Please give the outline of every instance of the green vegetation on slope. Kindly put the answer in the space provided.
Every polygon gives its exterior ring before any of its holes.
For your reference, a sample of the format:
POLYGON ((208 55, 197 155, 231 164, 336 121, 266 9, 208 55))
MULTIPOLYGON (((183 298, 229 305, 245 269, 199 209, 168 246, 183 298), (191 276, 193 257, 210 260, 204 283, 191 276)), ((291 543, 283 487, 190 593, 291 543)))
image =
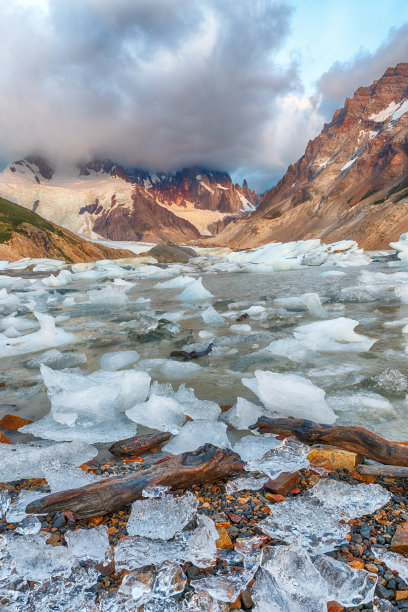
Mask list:
POLYGON ((55 233, 66 238, 61 230, 37 214, 21 206, 0 197, 0 243, 5 243, 10 239, 13 232, 21 232, 22 224, 27 223, 44 231, 55 233))

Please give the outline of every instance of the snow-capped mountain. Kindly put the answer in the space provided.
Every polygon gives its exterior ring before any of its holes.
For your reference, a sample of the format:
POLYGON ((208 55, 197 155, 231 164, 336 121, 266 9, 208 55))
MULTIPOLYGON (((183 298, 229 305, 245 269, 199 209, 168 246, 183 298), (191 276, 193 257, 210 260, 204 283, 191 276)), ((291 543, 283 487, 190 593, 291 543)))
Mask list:
POLYGON ((36 212, 42 216, 74 231, 89 237, 97 235, 116 240, 144 240, 153 241, 170 239, 179 242, 211 235, 224 227, 231 219, 243 216, 254 210, 260 198, 250 190, 245 182, 243 187, 233 184, 227 173, 191 168, 172 173, 151 173, 135 168, 122 166, 109 160, 96 161, 78 165, 68 170, 57 169, 49 162, 40 157, 29 156, 8 165, 0 174, 0 195, 36 212))
POLYGON ((272 241, 283 241, 318 237, 329 243, 345 238, 353 239, 366 248, 387 248, 391 240, 397 240, 399 235, 408 229, 408 62, 387 70, 381 78, 367 87, 360 87, 351 99, 347 97, 344 107, 335 112, 331 121, 314 140, 309 142, 303 156, 291 166, 275 187, 266 193, 261 204, 254 213, 229 225, 215 240, 220 243, 241 247, 255 246, 272 241))

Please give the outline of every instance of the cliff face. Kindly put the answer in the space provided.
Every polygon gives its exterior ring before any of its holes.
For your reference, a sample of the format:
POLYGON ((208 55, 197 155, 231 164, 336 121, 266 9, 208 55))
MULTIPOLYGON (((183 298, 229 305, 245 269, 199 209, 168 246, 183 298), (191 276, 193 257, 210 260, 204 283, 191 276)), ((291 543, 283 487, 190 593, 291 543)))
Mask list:
POLYGON ((381 78, 368 87, 360 87, 351 99, 347 98, 344 107, 335 112, 331 122, 325 125, 319 136, 308 143, 304 155, 290 167, 276 186, 266 193, 256 212, 227 226, 217 238, 217 243, 228 244, 236 247, 255 246, 268 242, 303 239, 317 237, 326 242, 347 238, 357 240, 364 248, 384 248, 401 233, 408 230, 408 74, 408 63, 402 63, 393 68, 389 68, 381 78))
POLYGON ((250 190, 246 184, 242 187, 233 184, 228 174, 222 172, 201 170, 197 168, 184 169, 174 173, 149 173, 140 169, 121 166, 107 159, 79 165, 65 173, 56 170, 50 162, 38 157, 28 157, 12 163, 0 174, 0 194, 70 229, 88 236, 98 235, 116 240, 185 241, 211 235, 231 220, 253 211, 260 198, 250 190))
POLYGON ((63 259, 70 263, 93 261, 101 259, 115 259, 123 257, 134 257, 134 253, 123 249, 114 249, 90 242, 79 237, 71 232, 45 220, 37 214, 0 197, 0 260, 15 261, 25 257, 63 259))

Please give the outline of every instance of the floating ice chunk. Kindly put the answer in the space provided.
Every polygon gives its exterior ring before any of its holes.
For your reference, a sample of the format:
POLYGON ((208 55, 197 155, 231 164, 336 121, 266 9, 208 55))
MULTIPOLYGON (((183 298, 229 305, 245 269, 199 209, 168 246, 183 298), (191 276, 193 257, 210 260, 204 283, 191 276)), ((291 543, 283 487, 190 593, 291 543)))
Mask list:
POLYGON ((20 332, 35 328, 39 326, 38 321, 30 320, 23 316, 15 316, 12 314, 6 317, 5 317, 0 320, 0 329, 5 330, 11 327, 20 332))
POLYGON ((283 374, 265 371, 256 370, 254 379, 243 378, 241 382, 255 393, 269 410, 292 417, 307 418, 314 421, 331 424, 336 420, 336 416, 325 400, 325 392, 305 378, 294 374, 283 374))
POLYGON ((26 516, 20 523, 15 530, 18 534, 25 535, 33 535, 37 534, 41 531, 42 527, 41 523, 36 516, 26 516))
POLYGON ((101 370, 106 370, 115 371, 122 368, 132 364, 136 362, 141 356, 134 350, 130 350, 128 351, 120 351, 116 352, 106 353, 100 358, 99 365, 101 370))
POLYGON ((235 453, 238 453, 243 461, 247 462, 251 460, 259 459, 267 452, 281 445, 281 442, 272 434, 267 433, 261 436, 251 435, 246 436, 236 443, 233 449, 235 453))
POLYGON ((250 459, 244 468, 249 471, 258 471, 262 472, 272 479, 277 478, 282 472, 294 472, 310 466, 307 456, 310 451, 309 447, 292 438, 287 438, 282 441, 280 445, 275 448, 268 451, 260 458, 256 459, 250 459))
POLYGON ((261 489, 268 480, 268 478, 238 478, 233 480, 228 481, 225 486, 225 490, 227 494, 231 494, 243 490, 257 490, 261 489))
POLYGON ((196 591, 207 593, 212 597, 217 600, 225 602, 233 602, 237 600, 240 594, 246 587, 248 583, 252 580, 254 572, 247 569, 241 571, 235 569, 226 569, 219 572, 215 575, 209 575, 202 579, 194 580, 193 586, 196 591))
POLYGON ((215 402, 208 400, 200 400, 195 395, 193 389, 187 388, 182 384, 174 395, 174 397, 183 407, 184 413, 193 419, 200 419, 204 418, 209 420, 217 418, 221 411, 219 405, 215 402))
POLYGON ((67 351, 61 352, 56 349, 51 349, 30 360, 25 364, 28 368, 33 369, 40 368, 41 364, 51 367, 58 370, 59 369, 74 367, 86 363, 87 359, 86 355, 82 353, 69 352, 67 351))
POLYGON ((258 418, 262 416, 263 410, 258 406, 241 397, 238 397, 235 405, 228 411, 222 414, 222 420, 239 430, 248 429, 249 426, 255 424, 258 418))
POLYGON ((303 362, 317 357, 317 352, 307 347, 301 342, 293 338, 285 338, 283 339, 279 339, 271 342, 264 350, 269 352, 273 355, 284 357, 295 362, 303 362))
POLYGON ((256 575, 256 579, 253 589, 253 599, 256 605, 253 612, 327 612, 328 592, 327 586, 323 578, 313 564, 306 550, 298 546, 276 546, 264 548, 262 558, 262 566, 256 575))
POLYGON ((396 411, 389 401, 380 395, 376 393, 366 391, 362 391, 351 395, 341 394, 336 394, 328 397, 327 401, 330 407, 334 410, 352 418, 359 417, 367 420, 367 423, 380 422, 396 416, 396 411))
POLYGON ((321 321, 297 327, 294 331, 295 338, 311 349, 324 352, 349 351, 356 351, 361 352, 369 350, 376 340, 356 333, 354 329, 360 322, 343 317, 334 319, 325 321, 321 321))
POLYGON ((204 444, 209 443, 222 448, 231 448, 230 443, 226 434, 226 424, 220 422, 201 419, 203 420, 189 421, 180 429, 179 433, 162 448, 166 453, 177 454, 195 450, 204 444))
POLYGON ((209 326, 219 326, 224 324, 225 322, 224 318, 216 311, 214 307, 210 305, 207 309, 202 312, 202 317, 205 324, 209 326))
POLYGON ((74 531, 67 531, 65 534, 65 538, 69 549, 74 556, 81 561, 102 562, 110 546, 107 534, 107 527, 102 525, 89 529, 78 529, 74 531))
POLYGON ((161 373, 165 378, 172 379, 184 379, 195 374, 196 374, 202 370, 202 368, 199 364, 190 362, 181 362, 174 360, 170 359, 164 361, 160 368, 161 373))
POLYGON ((44 497, 45 493, 37 491, 29 490, 21 490, 8 510, 6 515, 6 519, 8 523, 17 523, 23 520, 28 516, 25 510, 29 503, 42 497, 44 497))
POLYGON ((192 531, 187 531, 177 534, 174 539, 167 542, 160 540, 153 540, 137 536, 130 536, 120 540, 115 550, 115 564, 117 568, 134 569, 148 565, 158 565, 166 561, 188 561, 199 567, 208 567, 216 558, 216 547, 215 543, 219 536, 212 520, 204 515, 197 515, 197 528, 192 531))
POLYGON ((312 317, 319 318, 323 318, 327 316, 327 310, 322 306, 320 298, 317 293, 306 293, 301 296, 303 303, 309 312, 312 317))
POLYGON ((27 335, 12 339, 0 335, 0 357, 7 357, 17 354, 33 352, 65 344, 74 341, 75 337, 62 329, 55 326, 55 321, 50 315, 42 314, 38 312, 33 312, 40 324, 40 330, 27 335))
POLYGON ((107 373, 103 371, 95 372, 87 376, 77 374, 55 371, 45 366, 41 366, 41 371, 51 402, 51 412, 39 421, 26 426, 21 430, 47 439, 64 440, 85 440, 91 442, 106 442, 132 435, 136 428, 120 413, 130 407, 134 401, 144 401, 150 388, 150 376, 146 373, 133 370, 127 370, 107 373))
POLYGON ((32 535, 30 536, 20 536, 11 538, 8 542, 8 549, 14 560, 17 574, 24 577, 29 580, 34 581, 48 580, 52 577, 61 575, 68 576, 71 572, 71 568, 77 565, 77 561, 75 557, 68 548, 61 546, 52 546, 45 543, 46 537, 39 535, 32 535))
POLYGON ((0 312, 6 312, 10 313, 17 310, 21 304, 21 302, 18 296, 12 294, 8 294, 7 290, 4 288, 0 290, 0 312))
POLYGON ((48 277, 41 279, 43 284, 49 287, 59 287, 64 286, 72 282, 72 273, 68 270, 61 270, 57 277, 52 274, 48 277))
POLYGON ((97 452, 96 448, 88 444, 80 442, 65 443, 42 446, 40 445, 32 446, 28 444, 18 444, 14 445, 4 444, 0 444, 0 479, 3 483, 26 478, 45 478, 44 466, 53 461, 58 460, 69 462, 71 465, 75 466, 83 464, 96 456, 97 452))
POLYGON ((184 289, 180 294, 176 296, 179 300, 186 301, 204 301, 214 296, 202 285, 202 278, 200 278, 195 280, 184 289))
POLYGON ((198 500, 189 492, 180 498, 165 494, 158 498, 150 498, 136 501, 132 504, 132 508, 127 525, 127 530, 129 535, 136 536, 135 535, 153 539, 169 540, 178 532, 180 531, 188 524, 195 514, 198 506, 198 500))
POLYGON ((156 288, 161 289, 184 288, 194 282, 196 280, 192 277, 186 276, 178 276, 168 280, 158 283, 153 287, 156 288))
POLYGON ((329 600, 334 601, 343 606, 348 607, 356 607, 371 602, 373 598, 377 582, 377 576, 362 569, 354 569, 343 563, 325 555, 319 555, 313 559, 313 563, 327 584, 329 596, 329 600))
POLYGON ((378 548, 373 548, 373 552, 377 558, 384 562, 387 566, 387 567, 393 571, 396 571, 404 582, 408 582, 408 559, 406 556, 396 553, 394 553, 386 549, 378 548))
POLYGON ((402 285, 404 286, 400 286, 395 289, 395 295, 400 298, 401 302, 404 304, 408 304, 408 285, 402 285))
POLYGON ((126 416, 133 421, 145 426, 162 431, 169 431, 173 433, 179 432, 185 420, 185 415, 182 405, 172 398, 157 395, 152 393, 147 402, 137 404, 125 412, 126 416))
POLYGON ((243 311, 251 317, 259 317, 259 316, 264 314, 266 310, 264 306, 260 305, 253 305, 250 307, 243 311))
POLYGON ((390 393, 405 393, 408 389, 408 378, 401 373, 398 369, 394 368, 388 368, 376 376, 372 377, 376 387, 381 390, 390 393))
POLYGON ((92 474, 75 467, 71 464, 67 462, 55 461, 51 461, 44 464, 43 469, 44 474, 52 493, 69 489, 79 488, 92 483, 98 480, 98 477, 92 474))
POLYGON ((250 332, 251 330, 251 326, 247 324, 234 324, 229 327, 229 330, 235 333, 243 333, 250 332))
POLYGON ((126 286, 115 285, 109 282, 104 288, 100 289, 90 290, 88 293, 90 300, 90 304, 97 307, 102 307, 119 308, 128 304, 129 300, 126 294, 130 288, 126 286))
POLYGON ((328 277, 341 276, 345 275, 346 273, 342 271, 334 270, 330 270, 320 273, 320 276, 324 277, 328 277))

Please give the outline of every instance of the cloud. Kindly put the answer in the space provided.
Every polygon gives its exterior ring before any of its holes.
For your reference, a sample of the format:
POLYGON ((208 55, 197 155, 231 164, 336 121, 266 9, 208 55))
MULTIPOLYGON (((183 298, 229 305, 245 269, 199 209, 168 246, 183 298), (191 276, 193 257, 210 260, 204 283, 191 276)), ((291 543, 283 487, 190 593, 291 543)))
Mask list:
POLYGON ((337 62, 333 64, 329 70, 320 77, 317 84, 317 88, 322 98, 322 112, 329 116, 338 108, 343 106, 346 97, 351 97, 356 89, 361 86, 368 86, 376 79, 380 78, 387 68, 408 60, 408 24, 406 23, 400 27, 391 29, 387 38, 373 54, 365 50, 360 50, 350 61, 343 63, 337 62))
POLYGON ((54 160, 75 161, 97 157, 110 157, 121 162, 148 168, 168 170, 191 164, 234 170, 241 167, 273 167, 279 154, 274 149, 271 123, 285 105, 282 101, 302 91, 297 63, 281 66, 274 59, 289 35, 292 7, 286 0, 222 0, 82 0, 29 2, 25 0, 11 0, 2 10, 0 29, 3 56, 0 74, 0 130, 3 158, 10 160, 37 151, 54 160))

